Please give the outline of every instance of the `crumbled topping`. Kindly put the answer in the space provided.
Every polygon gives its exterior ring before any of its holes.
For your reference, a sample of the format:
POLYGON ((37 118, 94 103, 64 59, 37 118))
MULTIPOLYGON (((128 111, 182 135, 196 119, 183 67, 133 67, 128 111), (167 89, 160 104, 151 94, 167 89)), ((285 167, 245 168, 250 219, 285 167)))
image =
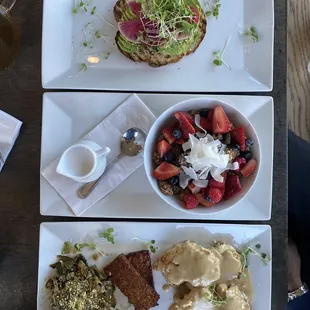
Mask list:
POLYGON ((226 152, 229 156, 229 162, 231 162, 232 163, 235 159, 237 157, 240 155, 240 151, 238 149, 237 151, 232 149, 233 148, 226 148, 226 152))
POLYGON ((152 156, 152 160, 155 166, 158 167, 162 162, 162 160, 160 156, 157 152, 154 152, 152 156))
POLYGON ((173 189, 173 185, 167 182, 163 181, 158 181, 158 185, 161 192, 166 195, 169 196, 173 195, 174 193, 173 189))

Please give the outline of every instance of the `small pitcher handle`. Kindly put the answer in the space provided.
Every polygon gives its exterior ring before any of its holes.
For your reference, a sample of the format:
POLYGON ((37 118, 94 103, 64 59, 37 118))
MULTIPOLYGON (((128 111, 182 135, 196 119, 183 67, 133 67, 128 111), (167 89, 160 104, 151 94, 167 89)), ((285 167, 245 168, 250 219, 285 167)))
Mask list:
POLYGON ((2 1, 0 0, 0 5, 2 6, 9 11, 12 9, 16 2, 16 0, 2 0, 2 1))

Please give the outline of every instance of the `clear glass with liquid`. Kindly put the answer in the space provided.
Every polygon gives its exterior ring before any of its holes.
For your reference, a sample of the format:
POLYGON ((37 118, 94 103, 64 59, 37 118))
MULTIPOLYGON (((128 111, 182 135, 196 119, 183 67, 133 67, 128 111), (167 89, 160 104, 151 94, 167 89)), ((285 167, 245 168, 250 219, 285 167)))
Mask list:
POLYGON ((9 13, 14 4, 15 4, 16 0, 5 0, 1 2, 0 0, 0 70, 4 69, 10 65, 17 55, 20 47, 20 35, 18 30, 16 26, 13 22, 11 17, 9 13))

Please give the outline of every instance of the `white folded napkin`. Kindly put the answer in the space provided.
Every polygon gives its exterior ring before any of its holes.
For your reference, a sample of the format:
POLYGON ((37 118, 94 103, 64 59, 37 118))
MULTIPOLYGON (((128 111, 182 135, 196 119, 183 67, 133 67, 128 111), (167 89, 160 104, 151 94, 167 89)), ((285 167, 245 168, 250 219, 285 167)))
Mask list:
MULTIPOLYGON (((90 195, 85 199, 81 199, 77 196, 77 192, 82 184, 58 174, 56 170, 60 157, 43 169, 41 173, 45 178, 72 209, 75 215, 79 216, 88 209, 108 194, 114 189, 143 163, 143 154, 133 157, 123 157, 109 170, 90 195)), ((137 127, 141 129, 147 134, 156 118, 140 99, 136 94, 132 95, 92 130, 88 134, 80 138, 94 141, 102 147, 110 147, 111 151, 107 158, 107 164, 113 160, 120 152, 120 141, 124 132, 130 128, 137 127)))
POLYGON ((0 111, 0 173, 8 156, 15 143, 16 140, 19 134, 22 123, 21 121, 8 114, 1 110, 0 111))

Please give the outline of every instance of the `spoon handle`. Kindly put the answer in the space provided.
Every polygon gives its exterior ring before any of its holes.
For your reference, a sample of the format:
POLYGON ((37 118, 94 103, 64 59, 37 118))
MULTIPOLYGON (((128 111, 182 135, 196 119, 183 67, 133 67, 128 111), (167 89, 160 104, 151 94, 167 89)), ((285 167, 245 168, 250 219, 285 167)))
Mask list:
POLYGON ((105 170, 102 174, 97 180, 87 183, 79 188, 78 192, 78 196, 82 199, 84 199, 88 197, 89 195, 93 190, 106 173, 107 173, 114 164, 116 162, 121 158, 123 157, 123 154, 121 153, 109 163, 105 170))

